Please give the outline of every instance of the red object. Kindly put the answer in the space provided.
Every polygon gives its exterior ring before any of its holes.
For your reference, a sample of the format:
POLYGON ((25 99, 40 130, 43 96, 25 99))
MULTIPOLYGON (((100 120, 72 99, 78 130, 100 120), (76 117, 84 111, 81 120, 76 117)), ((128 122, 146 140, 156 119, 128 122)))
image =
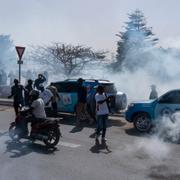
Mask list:
POLYGON ((21 60, 25 50, 25 47, 16 46, 16 49, 20 62, 21 60))

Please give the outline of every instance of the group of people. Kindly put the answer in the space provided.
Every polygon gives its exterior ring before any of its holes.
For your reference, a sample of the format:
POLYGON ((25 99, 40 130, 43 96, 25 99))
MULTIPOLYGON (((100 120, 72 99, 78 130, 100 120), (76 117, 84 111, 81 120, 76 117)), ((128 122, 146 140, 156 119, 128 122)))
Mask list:
MULTIPOLYGON (((49 109, 53 110, 53 114, 56 115, 57 113, 57 103, 60 99, 57 89, 52 83, 46 88, 42 85, 46 80, 46 78, 41 74, 39 74, 37 79, 33 82, 33 80, 29 79, 26 86, 25 87, 21 85, 17 79, 14 79, 14 84, 11 88, 11 95, 7 98, 12 98, 13 96, 14 102, 13 104, 16 116, 18 114, 18 110, 20 105, 24 106, 29 106, 30 108, 30 112, 32 113, 33 117, 33 118, 40 119, 44 119, 46 118, 46 114, 45 109, 49 109)), ((96 109, 96 113, 97 117, 96 119, 97 123, 96 136, 96 141, 99 137, 102 129, 102 140, 105 140, 106 132, 107 121, 109 112, 108 101, 109 100, 104 91, 104 90, 103 86, 99 86, 95 95, 96 109)), ((94 121, 95 120, 91 117, 87 111, 87 90, 83 85, 84 80, 80 77, 78 80, 78 89, 77 96, 78 100, 76 108, 76 125, 79 126, 82 120, 88 120, 91 125, 94 121)))
POLYGON ((41 74, 39 74, 37 79, 36 79, 33 84, 33 80, 29 79, 27 82, 27 84, 25 87, 21 85, 17 79, 14 79, 14 84, 11 88, 11 95, 7 98, 12 98, 12 96, 14 100, 13 104, 16 116, 18 114, 18 110, 20 106, 27 106, 31 107, 33 103, 33 96, 38 94, 38 98, 41 98, 43 101, 43 106, 47 108, 52 108, 54 115, 56 115, 57 111, 57 99, 59 99, 60 98, 57 91, 56 87, 55 87, 52 82, 47 88, 44 88, 43 84, 46 80, 46 78, 41 74))
MULTIPOLYGON (((110 110, 109 112, 109 107, 108 105, 109 99, 104 91, 104 87, 100 85, 97 87, 97 91, 95 95, 96 109, 96 122, 97 126, 96 131, 96 139, 97 141, 99 137, 102 130, 102 141, 106 141, 106 130, 108 117, 110 110)), ((87 111, 86 104, 87 106, 87 90, 83 85, 83 81, 85 81, 81 78, 79 78, 78 81, 78 102, 76 108, 76 122, 77 126, 79 125, 81 120, 86 119, 88 119, 90 124, 92 124, 94 121, 87 111)))

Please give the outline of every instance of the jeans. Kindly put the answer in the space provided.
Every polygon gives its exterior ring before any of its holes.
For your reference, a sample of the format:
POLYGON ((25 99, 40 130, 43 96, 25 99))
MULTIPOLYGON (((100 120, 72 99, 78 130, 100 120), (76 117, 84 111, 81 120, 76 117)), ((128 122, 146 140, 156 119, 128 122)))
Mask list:
POLYGON ((102 130, 102 138, 105 138, 106 133, 106 129, 107 125, 108 115, 107 114, 105 115, 97 115, 97 132, 96 130, 97 135, 99 135, 101 130, 102 130))

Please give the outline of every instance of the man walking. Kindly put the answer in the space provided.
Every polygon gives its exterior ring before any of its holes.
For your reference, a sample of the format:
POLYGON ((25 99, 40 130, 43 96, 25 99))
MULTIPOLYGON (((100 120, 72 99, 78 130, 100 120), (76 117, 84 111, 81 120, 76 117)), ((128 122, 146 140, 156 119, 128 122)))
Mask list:
POLYGON ((18 80, 16 79, 14 79, 14 86, 11 87, 11 95, 7 97, 9 98, 12 98, 13 96, 14 100, 13 105, 14 107, 15 113, 17 116, 18 112, 18 108, 20 107, 21 104, 23 106, 24 105, 23 92, 24 89, 22 85, 20 85, 18 80))
POLYGON ((106 135, 106 130, 108 117, 109 111, 107 101, 108 103, 108 99, 105 93, 104 94, 104 90, 103 86, 98 86, 96 96, 95 94, 96 106, 97 123, 96 138, 97 141, 100 134, 101 129, 102 131, 102 141, 106 141, 105 137, 106 135))

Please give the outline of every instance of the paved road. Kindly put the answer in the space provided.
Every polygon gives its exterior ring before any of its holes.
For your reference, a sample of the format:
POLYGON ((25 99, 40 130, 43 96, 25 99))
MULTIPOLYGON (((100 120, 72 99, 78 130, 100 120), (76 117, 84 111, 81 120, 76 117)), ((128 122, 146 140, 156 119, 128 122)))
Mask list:
POLYGON ((95 144, 94 137, 94 127, 89 127, 75 128, 73 124, 73 117, 65 117, 62 121, 61 129, 63 136, 60 143, 55 151, 48 150, 40 143, 32 144, 25 140, 20 143, 15 143, 11 141, 7 134, 8 125, 13 119, 14 115, 13 110, 6 107, 0 106, 0 180, 81 180, 142 180, 146 179, 171 180, 180 180, 180 144, 165 143, 153 136, 147 136, 139 134, 133 129, 131 124, 127 124, 122 117, 111 117, 107 134, 108 139, 107 144, 95 144))

